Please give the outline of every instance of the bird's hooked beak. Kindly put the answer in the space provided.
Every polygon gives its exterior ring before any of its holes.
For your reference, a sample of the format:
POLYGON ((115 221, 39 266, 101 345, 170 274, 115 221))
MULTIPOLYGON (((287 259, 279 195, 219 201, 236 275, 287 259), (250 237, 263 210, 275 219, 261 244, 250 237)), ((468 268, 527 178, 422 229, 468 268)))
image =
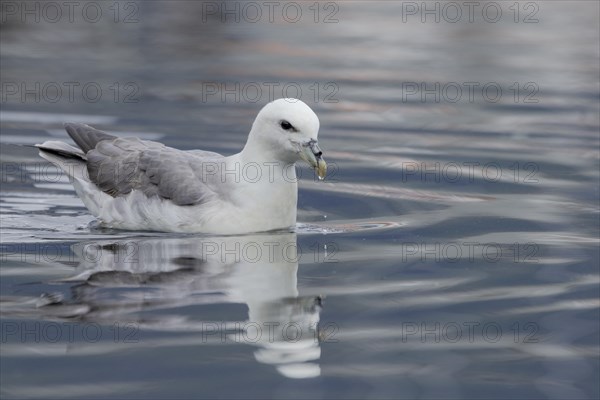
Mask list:
POLYGON ((307 142, 302 144, 302 149, 300 153, 300 157, 310 165, 317 173, 319 180, 323 180, 325 178, 327 169, 327 165, 325 161, 322 157, 322 152, 318 145, 317 140, 312 139, 307 142))

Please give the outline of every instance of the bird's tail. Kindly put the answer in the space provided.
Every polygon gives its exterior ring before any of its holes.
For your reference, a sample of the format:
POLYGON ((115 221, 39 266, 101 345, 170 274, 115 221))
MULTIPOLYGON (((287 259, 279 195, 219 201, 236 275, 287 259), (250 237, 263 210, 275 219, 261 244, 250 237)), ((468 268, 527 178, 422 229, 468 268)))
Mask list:
POLYGON ((72 178, 88 180, 86 166, 86 155, 79 149, 59 141, 47 141, 43 143, 34 145, 39 149, 39 155, 62 169, 68 176, 72 178))

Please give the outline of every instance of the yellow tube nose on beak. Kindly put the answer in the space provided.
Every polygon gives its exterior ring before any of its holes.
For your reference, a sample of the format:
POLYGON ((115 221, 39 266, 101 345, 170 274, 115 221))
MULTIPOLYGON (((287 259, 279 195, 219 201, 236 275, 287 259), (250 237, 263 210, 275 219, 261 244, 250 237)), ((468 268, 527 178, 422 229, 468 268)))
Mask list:
POLYGON ((319 157, 318 159, 317 157, 317 166, 316 168, 317 174, 320 180, 324 180, 327 170, 327 164, 323 158, 319 157))
POLYGON ((318 145, 317 141, 312 139, 303 145, 303 148, 300 154, 301 158, 307 162, 316 172, 319 179, 322 180, 325 178, 327 170, 327 164, 322 157, 322 152, 318 145))

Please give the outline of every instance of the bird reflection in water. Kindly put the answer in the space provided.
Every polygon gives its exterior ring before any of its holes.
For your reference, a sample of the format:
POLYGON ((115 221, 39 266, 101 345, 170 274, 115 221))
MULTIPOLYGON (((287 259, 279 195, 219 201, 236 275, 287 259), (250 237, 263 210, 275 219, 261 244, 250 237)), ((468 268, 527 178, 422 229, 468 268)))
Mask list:
POLYGON ((80 260, 74 275, 66 280, 77 283, 72 288, 73 304, 60 304, 76 311, 78 319, 107 325, 125 321, 143 329, 167 332, 196 332, 202 336, 202 343, 245 343, 258 347, 253 354, 258 362, 275 366, 278 372, 289 378, 308 378, 320 375, 320 348, 318 328, 321 300, 319 296, 299 297, 297 287, 298 253, 296 234, 287 232, 225 237, 158 237, 75 243, 72 249, 80 260), (247 304, 248 320, 232 321, 229 315, 221 315, 223 321, 206 319, 194 310, 192 315, 187 307, 231 303, 247 304))

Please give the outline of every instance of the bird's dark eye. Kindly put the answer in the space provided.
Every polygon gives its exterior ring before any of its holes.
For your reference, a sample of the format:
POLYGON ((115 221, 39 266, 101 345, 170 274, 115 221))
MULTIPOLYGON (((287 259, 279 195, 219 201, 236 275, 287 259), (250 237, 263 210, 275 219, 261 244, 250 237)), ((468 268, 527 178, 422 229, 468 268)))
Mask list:
POLYGON ((284 120, 280 122, 280 124, 281 128, 287 131, 295 131, 295 129, 288 121, 284 120))

